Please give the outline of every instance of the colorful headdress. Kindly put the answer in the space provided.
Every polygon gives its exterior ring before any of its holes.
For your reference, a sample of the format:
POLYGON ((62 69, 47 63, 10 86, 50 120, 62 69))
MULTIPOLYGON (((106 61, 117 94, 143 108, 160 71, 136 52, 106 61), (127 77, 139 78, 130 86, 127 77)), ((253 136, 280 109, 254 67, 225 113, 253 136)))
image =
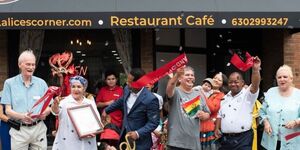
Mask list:
POLYGON ((85 88, 86 89, 88 85, 88 81, 83 77, 78 75, 75 76, 70 78, 70 83, 71 87, 73 83, 74 84, 76 82, 78 82, 84 86, 85 88))

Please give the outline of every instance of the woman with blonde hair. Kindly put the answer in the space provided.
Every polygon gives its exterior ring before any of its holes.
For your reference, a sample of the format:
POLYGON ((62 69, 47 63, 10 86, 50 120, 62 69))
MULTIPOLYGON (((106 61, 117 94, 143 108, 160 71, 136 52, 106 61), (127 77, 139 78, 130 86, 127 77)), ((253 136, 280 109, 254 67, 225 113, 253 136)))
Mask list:
POLYGON ((300 121, 300 90, 294 87, 293 82, 293 75, 292 68, 287 65, 283 65, 277 70, 276 77, 277 83, 277 87, 273 87, 268 90, 265 95, 265 101, 262 106, 260 113, 261 120, 260 122, 264 124, 264 131, 261 143, 263 147, 269 150, 279 150, 295 149, 300 146, 300 138, 296 137, 287 141, 285 138, 286 135, 297 132, 300 132, 300 127, 299 129, 300 121))

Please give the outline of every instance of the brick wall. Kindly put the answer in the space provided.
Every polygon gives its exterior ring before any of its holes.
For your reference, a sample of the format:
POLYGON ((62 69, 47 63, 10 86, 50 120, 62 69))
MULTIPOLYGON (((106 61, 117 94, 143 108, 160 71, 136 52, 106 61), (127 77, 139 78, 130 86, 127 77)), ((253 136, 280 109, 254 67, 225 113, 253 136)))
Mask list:
POLYGON ((1 59, 0 64, 0 90, 4 89, 3 88, 4 81, 5 81, 8 76, 8 69, 7 52, 7 31, 0 31, 0 61, 1 59))
POLYGON ((287 31, 284 34, 284 64, 286 64, 292 67, 294 75, 294 83, 297 88, 300 88, 300 32, 295 33, 291 33, 287 31))
POLYGON ((153 71, 153 64, 154 66, 153 57, 154 57, 153 50, 153 34, 152 29, 141 29, 141 68, 147 73, 151 71, 153 71))
POLYGON ((284 34, 283 30, 263 30, 262 37, 262 50, 260 55, 262 62, 262 68, 261 77, 262 75, 261 89, 262 91, 266 91, 270 88, 276 85, 273 84, 276 83, 275 79, 275 75, 277 70, 283 63, 283 50, 284 34))

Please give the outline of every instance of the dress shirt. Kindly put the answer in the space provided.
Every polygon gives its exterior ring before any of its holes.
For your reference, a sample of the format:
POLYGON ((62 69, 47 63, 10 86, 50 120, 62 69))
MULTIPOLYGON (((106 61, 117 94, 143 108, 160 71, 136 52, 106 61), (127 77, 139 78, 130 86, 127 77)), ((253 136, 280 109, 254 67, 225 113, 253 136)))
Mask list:
MULTIPOLYGON (((26 113, 31 110, 32 107, 35 103, 37 101, 45 94, 48 88, 48 87, 45 81, 40 78, 33 76, 32 76, 30 84, 27 88, 25 85, 25 83, 23 79, 21 74, 6 80, 4 84, 1 103, 7 105, 11 105, 12 110, 19 113, 26 113)), ((33 114, 39 114, 43 104, 40 104, 33 109, 33 114)))
POLYGON ((224 100, 222 101, 221 102, 221 107, 218 113, 218 118, 221 118, 221 131, 224 133, 239 133, 250 130, 251 129, 252 119, 252 115, 253 107, 258 96, 259 90, 255 93, 253 95, 250 91, 251 84, 247 89, 242 89, 237 95, 233 96, 232 97, 231 92, 230 92, 224 96, 224 100))
POLYGON ((131 91, 130 96, 128 97, 126 105, 127 105, 127 113, 129 113, 135 102, 137 98, 140 94, 143 89, 143 88, 137 93, 135 93, 131 91))

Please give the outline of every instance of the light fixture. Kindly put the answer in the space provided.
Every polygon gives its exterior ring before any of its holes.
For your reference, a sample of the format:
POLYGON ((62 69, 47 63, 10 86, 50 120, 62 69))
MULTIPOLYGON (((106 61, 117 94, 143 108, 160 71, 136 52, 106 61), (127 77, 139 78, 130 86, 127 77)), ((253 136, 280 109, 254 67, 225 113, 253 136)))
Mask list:
POLYGON ((122 60, 120 59, 117 61, 122 62, 122 60))
POLYGON ((83 63, 84 61, 84 59, 82 59, 81 58, 80 63, 83 63))
POLYGON ((112 54, 115 56, 118 56, 118 54, 116 53, 112 54))
POLYGON ((86 43, 83 39, 83 43, 80 39, 75 39, 77 40, 71 40, 70 43, 72 45, 77 45, 82 46, 86 45, 91 46, 92 45, 92 41, 90 40, 86 40, 86 43))
POLYGON ((107 46, 109 45, 109 42, 107 41, 106 40, 104 45, 107 46))
POLYGON ((77 50, 76 53, 80 54, 82 52, 79 50, 77 50))
POLYGON ((117 60, 120 60, 120 57, 116 57, 117 60))
POLYGON ((113 50, 110 52, 115 53, 116 53, 116 50, 113 50))
POLYGON ((85 42, 89 45, 91 45, 93 43, 89 40, 88 40, 85 42))
POLYGON ((83 57, 87 55, 83 53, 83 54, 80 55, 83 56, 83 57))

